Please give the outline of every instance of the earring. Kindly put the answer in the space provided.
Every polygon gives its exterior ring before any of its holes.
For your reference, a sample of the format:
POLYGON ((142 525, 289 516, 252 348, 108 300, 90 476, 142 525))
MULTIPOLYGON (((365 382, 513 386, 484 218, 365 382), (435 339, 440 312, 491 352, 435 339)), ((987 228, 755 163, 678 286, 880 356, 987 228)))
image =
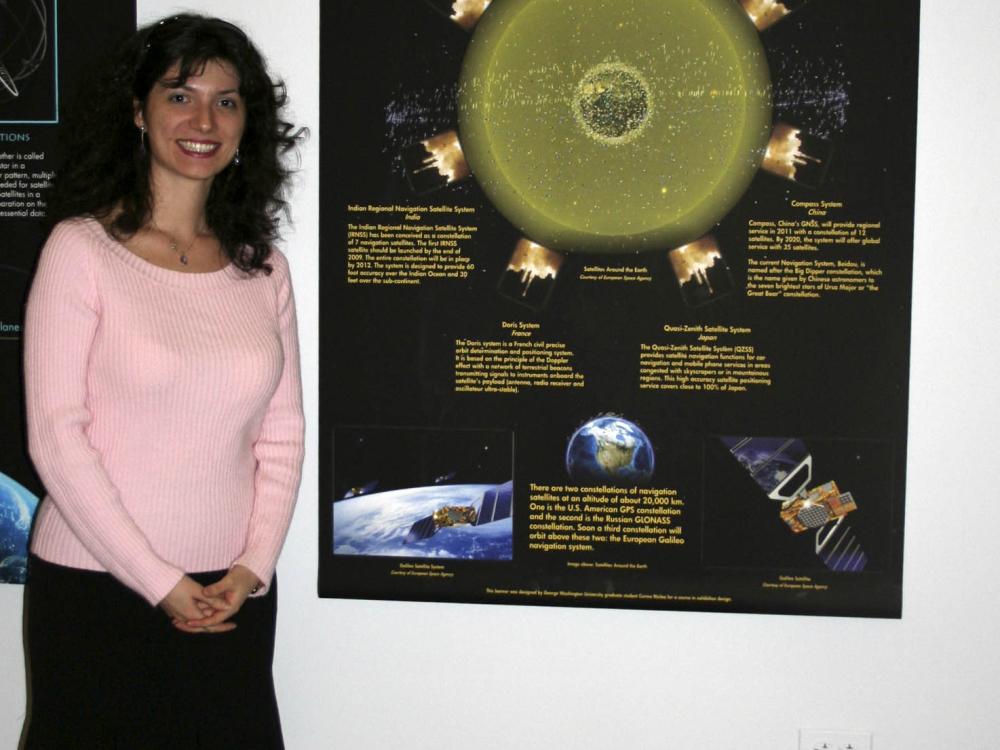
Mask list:
POLYGON ((239 166, 241 163, 241 159, 239 151, 239 147, 237 147, 233 161, 234 166, 239 166))
POLYGON ((140 135, 140 153, 145 155, 146 151, 146 129, 144 125, 139 125, 140 135))

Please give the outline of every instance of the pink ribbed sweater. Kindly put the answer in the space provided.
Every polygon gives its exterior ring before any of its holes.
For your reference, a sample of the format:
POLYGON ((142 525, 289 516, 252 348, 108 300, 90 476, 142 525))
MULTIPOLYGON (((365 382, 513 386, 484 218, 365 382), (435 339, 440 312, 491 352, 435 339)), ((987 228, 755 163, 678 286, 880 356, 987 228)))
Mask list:
POLYGON ((286 259, 276 251, 272 256, 273 274, 249 276, 231 266, 214 273, 179 273, 146 262, 115 241, 93 219, 77 219, 58 224, 44 247, 28 302, 24 332, 26 400, 30 452, 49 495, 39 510, 31 550, 50 562, 91 570, 106 570, 156 605, 187 572, 215 570, 242 563, 268 585, 292 515, 303 455, 303 419, 294 304, 286 259))

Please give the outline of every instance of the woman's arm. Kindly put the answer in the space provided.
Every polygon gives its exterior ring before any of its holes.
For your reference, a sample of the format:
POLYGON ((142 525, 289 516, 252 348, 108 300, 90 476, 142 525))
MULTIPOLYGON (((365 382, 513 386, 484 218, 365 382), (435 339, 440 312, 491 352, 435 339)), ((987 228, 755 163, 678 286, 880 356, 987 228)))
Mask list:
POLYGON ((271 278, 275 284, 275 314, 284 356, 283 374, 269 404, 254 449, 257 465, 255 480, 255 498, 245 548, 234 563, 251 571, 261 583, 258 594, 265 593, 273 575, 274 568, 290 523, 299 487, 304 450, 304 426, 295 304, 286 259, 276 250, 270 259, 274 269, 271 278))
POLYGON ((122 504, 117 489, 108 476, 86 434, 92 416, 88 406, 87 373, 92 344, 100 324, 101 306, 94 271, 94 235, 79 220, 58 224, 43 249, 26 308, 24 339, 24 362, 29 451, 50 498, 84 547, 115 577, 156 605, 181 581, 184 572, 160 558, 122 504))

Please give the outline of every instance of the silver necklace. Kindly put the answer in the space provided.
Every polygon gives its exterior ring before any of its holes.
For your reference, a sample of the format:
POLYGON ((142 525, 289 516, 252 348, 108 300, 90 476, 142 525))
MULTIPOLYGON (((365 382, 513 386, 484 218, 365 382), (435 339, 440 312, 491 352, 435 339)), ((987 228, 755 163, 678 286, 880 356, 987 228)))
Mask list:
POLYGON ((165 231, 159 227, 152 221, 151 226, 166 237, 169 243, 170 250, 177 255, 181 264, 187 266, 189 262, 188 254, 197 240, 198 236, 197 231, 182 253, 180 250, 179 244, 172 234, 165 231))
POLYGON ((182 252, 179 252, 178 243, 170 237, 170 247, 172 251, 178 254, 180 263, 186 266, 189 262, 187 253, 190 251, 197 237, 196 235, 188 245, 186 249, 182 252))

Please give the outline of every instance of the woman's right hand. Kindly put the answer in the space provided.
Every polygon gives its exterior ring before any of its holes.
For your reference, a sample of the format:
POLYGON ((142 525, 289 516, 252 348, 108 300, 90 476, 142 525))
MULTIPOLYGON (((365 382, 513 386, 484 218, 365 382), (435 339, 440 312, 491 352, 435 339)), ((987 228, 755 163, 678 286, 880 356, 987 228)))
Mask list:
POLYGON ((158 605, 171 619, 174 626, 182 631, 195 634, 204 633, 218 633, 230 631, 237 626, 233 623, 227 621, 212 625, 197 627, 188 626, 186 622, 208 617, 222 610, 228 609, 228 603, 220 597, 205 596, 203 587, 189 577, 185 575, 158 605))

